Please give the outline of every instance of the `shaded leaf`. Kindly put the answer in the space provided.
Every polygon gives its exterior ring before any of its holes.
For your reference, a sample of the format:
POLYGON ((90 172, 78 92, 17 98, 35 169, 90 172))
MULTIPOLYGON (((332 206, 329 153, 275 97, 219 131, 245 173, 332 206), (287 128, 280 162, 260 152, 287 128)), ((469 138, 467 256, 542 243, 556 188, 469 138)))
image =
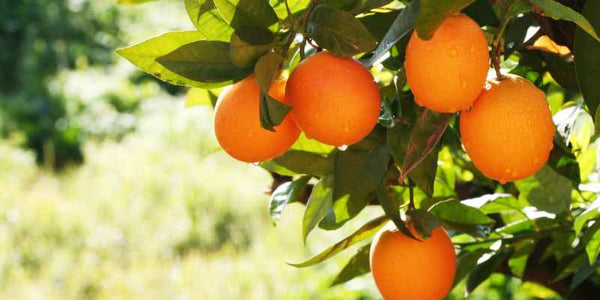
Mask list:
POLYGON ((485 254, 490 251, 486 249, 478 249, 473 251, 461 251, 457 256, 457 262, 456 273, 453 286, 456 286, 461 281, 474 269, 477 264, 477 261, 485 254))
POLYGON ((322 47, 340 56, 351 56, 372 50, 376 45, 376 41, 364 25, 350 13, 327 6, 323 5, 318 5, 311 13, 307 25, 307 35, 312 38, 322 47))
MULTIPOLYGON (((172 32, 148 40, 136 45, 125 48, 118 49, 117 53, 131 62, 145 72, 168 83, 179 85, 202 88, 206 88, 224 86, 232 83, 232 80, 226 79, 219 83, 208 82, 187 78, 168 69, 155 60, 166 55, 176 50, 182 46, 191 43, 203 40, 205 35, 197 31, 184 31, 182 32, 172 32)), ((228 61, 228 48, 222 55, 227 56, 224 60, 228 61)))
POLYGON ((317 255, 306 261, 301 263, 295 264, 287 263, 290 265, 296 267, 308 267, 324 261, 334 256, 338 253, 354 245, 359 242, 374 236, 380 229, 384 227, 388 220, 386 216, 381 216, 372 220, 364 225, 359 229, 347 237, 330 247, 329 247, 317 255))
POLYGON ((171 52, 156 59, 156 61, 170 71, 188 79, 201 82, 212 83, 230 82, 239 80, 249 75, 252 70, 236 68, 231 62, 229 54, 230 44, 225 42, 215 41, 197 41, 182 46, 171 52))
POLYGON ((288 204, 296 202, 300 200, 303 192, 309 181, 312 177, 310 176, 304 176, 292 181, 283 183, 272 193, 270 201, 269 209, 271 220, 275 226, 280 217, 283 211, 288 204))
POLYGON ((334 179, 332 175, 328 175, 323 177, 314 187, 308 200, 303 219, 303 241, 306 241, 307 236, 311 232, 324 216, 332 205, 333 181, 334 179))
POLYGON ((469 276, 467 280, 467 292, 470 293, 476 288, 483 282, 490 277, 493 272, 499 267, 502 262, 506 259, 507 255, 506 251, 501 251, 494 254, 487 260, 477 265, 472 271, 469 276))
MULTIPOLYGON (((600 44, 593 38, 583 30, 578 28, 575 33, 575 39, 574 46, 577 80, 590 114, 595 115, 598 109, 600 101, 600 86, 597 79, 600 78, 600 51, 600 44)), ((582 13, 591 23, 598 33, 600 30, 600 1, 586 1, 582 13)))
POLYGON ((524 240, 514 244, 515 248, 514 252, 511 256, 508 261, 508 265, 512 273, 515 277, 522 278, 524 274, 527 264, 528 259, 530 254, 533 250, 535 245, 534 241, 530 240, 524 240))
POLYGON ((373 52, 373 55, 368 60, 363 62, 364 65, 371 66, 380 60, 398 41, 411 32, 419 10, 419 1, 411 1, 400 13, 396 18, 384 37, 373 52))
POLYGON ((464 8, 471 4, 475 0, 420 0, 420 9, 415 24, 417 32, 420 38, 425 40, 429 40, 437 29, 442 23, 444 18, 449 15, 459 12, 464 8))
POLYGON ((432 197, 434 193, 434 184, 436 180, 436 175, 438 164, 438 154, 440 149, 440 145, 438 144, 410 173, 408 176, 416 185, 418 187, 430 197, 432 197))
POLYGON ((184 0, 188 16, 200 34, 202 34, 206 40, 229 41, 232 33, 233 33, 233 28, 228 25, 224 20, 222 20, 212 0, 184 0))
POLYGON ((433 230, 437 227, 442 226, 442 224, 438 218, 424 209, 417 209, 413 210, 409 210, 406 212, 409 217, 410 215, 410 221, 421 238, 428 239, 431 235, 433 230))
MULTIPOLYGON (((234 33, 231 37, 231 44, 230 55, 232 64, 237 67, 242 68, 248 68, 254 66, 258 59, 271 49, 273 37, 267 29, 265 36, 260 42, 255 44, 248 42, 248 40, 244 40, 238 33, 234 33)), ((254 32, 260 32, 259 30, 254 32)))
POLYGON ((543 15, 557 20, 563 20, 570 21, 575 23, 584 31, 599 42, 600 42, 600 38, 597 34, 593 27, 586 18, 577 12, 566 6, 556 1, 552 0, 530 0, 531 4, 535 6, 539 12, 543 15))
POLYGON ((321 154, 311 152, 291 149, 284 154, 271 160, 261 163, 261 166, 266 169, 282 175, 289 176, 300 174, 323 175, 333 172, 334 162, 333 158, 321 155, 321 154))
POLYGON ((537 208, 552 213, 560 213, 569 209, 571 198, 572 182, 554 171, 549 166, 544 166, 540 171, 533 176, 515 182, 516 187, 520 192, 519 199, 526 201, 537 208))
POLYGON ((377 194, 377 198, 385 213, 388 218, 393 221, 397 228, 401 232, 405 235, 411 238, 416 239, 416 238, 410 231, 405 224, 401 218, 400 213, 400 203, 396 197, 390 197, 388 192, 388 188, 384 182, 378 187, 377 194))
POLYGON ((369 259, 371 243, 361 247, 338 274, 333 281, 329 287, 344 283, 354 278, 370 272, 370 261, 369 259))
POLYGON ((403 182, 411 171, 433 150, 441 138, 450 121, 453 116, 452 114, 443 114, 434 112, 426 108, 419 116, 412 131, 409 143, 407 147, 406 154, 401 167, 401 175, 399 181, 403 182))
POLYGON ((281 124, 291 109, 292 107, 285 104, 273 98, 261 90, 260 97, 260 118, 261 126, 266 129, 275 132, 274 126, 281 124))
POLYGON ((327 221, 321 227, 327 229, 332 229, 340 226, 350 219, 357 215, 368 203, 375 195, 377 188, 383 179, 389 164, 390 156, 384 141, 384 134, 382 130, 376 129, 362 141, 349 147, 346 151, 342 151, 338 153, 335 159, 335 166, 334 170, 335 178, 335 184, 333 196, 333 210, 328 216, 327 221))
POLYGON ((270 5, 268 1, 242 0, 213 0, 217 8, 224 20, 228 22, 234 29, 251 26, 266 28, 276 23, 278 20, 276 13, 270 5))

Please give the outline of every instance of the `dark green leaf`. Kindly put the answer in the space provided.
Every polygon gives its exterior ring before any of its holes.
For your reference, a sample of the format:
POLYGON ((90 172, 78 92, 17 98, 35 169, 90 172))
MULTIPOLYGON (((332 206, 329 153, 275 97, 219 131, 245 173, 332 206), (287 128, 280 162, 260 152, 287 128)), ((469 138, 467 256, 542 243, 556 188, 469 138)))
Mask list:
POLYGON ((467 283, 467 292, 470 293, 476 288, 483 282, 491 276, 491 275, 505 259, 508 253, 502 251, 492 255, 489 259, 479 264, 473 269, 468 278, 467 283))
POLYGON ((296 202, 300 200, 304 190, 308 182, 312 177, 310 176, 304 176, 292 181, 284 183, 277 187, 277 189, 272 193, 270 201, 270 216, 273 223, 275 226, 279 219, 284 209, 288 204, 296 202))
POLYGON ((290 176, 300 174, 309 174, 318 176, 328 174, 333 172, 334 163, 334 159, 317 153, 292 149, 288 151, 283 155, 262 163, 261 166, 266 169, 282 175, 290 176))
MULTIPOLYGON (((227 85, 232 83, 232 79, 226 79, 218 83, 204 81, 191 78, 187 78, 170 70, 157 62, 157 59, 175 51, 179 48, 185 45, 203 40, 205 35, 197 31, 187 31, 183 32, 176 32, 168 33, 127 48, 123 48, 116 50, 119 54, 137 66, 145 72, 162 80, 168 83, 201 88, 209 88, 227 85)), ((229 62, 228 45, 227 50, 215 57, 225 60, 224 66, 232 66, 229 62)), ((236 68, 234 73, 239 73, 236 68)))
POLYGON ((212 0, 185 0, 185 6, 191 21, 197 29, 204 37, 207 40, 229 41, 233 30, 224 20, 222 20, 212 0))
POLYGON ((476 208, 465 205, 457 200, 450 200, 446 201, 440 202, 430 208, 431 213, 444 220, 455 224, 470 225, 486 225, 493 224, 494 220, 490 218, 476 208))
POLYGON ((444 18, 449 15, 459 12, 464 8, 470 5, 475 0, 420 0, 420 9, 415 25, 419 37, 425 40, 429 40, 437 29, 442 23, 444 18))
POLYGON ((487 0, 476 0, 462 11, 469 16, 481 26, 489 26, 496 27, 500 26, 498 18, 495 13, 491 2, 487 0))
POLYGON ((237 68, 232 64, 229 54, 230 44, 225 42, 215 41, 197 41, 182 46, 171 52, 156 59, 156 61, 170 71, 188 79, 201 82, 214 83, 229 82, 242 79, 250 74, 251 70, 237 68))
MULTIPOLYGON (((575 33, 575 41, 574 45, 576 72, 577 72, 577 80, 590 114, 595 114, 599 106, 600 100, 600 86, 597 79, 600 78, 600 51, 600 44, 582 29, 577 29, 575 33)), ((582 13, 592 24, 596 31, 600 31, 600 1, 586 1, 582 13)))
POLYGON ((270 5, 268 1, 244 0, 213 0, 222 17, 235 29, 251 26, 266 28, 276 23, 278 20, 276 13, 270 5))
POLYGON ((433 150, 441 138, 448 124, 453 116, 452 114, 443 114, 434 112, 426 108, 419 116, 416 122, 415 126, 412 130, 410 140, 406 151, 406 155, 402 164, 400 182, 403 182, 411 171, 420 164, 423 159, 433 150))
POLYGON ((422 209, 418 209, 414 210, 408 210, 407 215, 409 216, 412 223, 419 236, 425 239, 429 238, 431 235, 433 230, 437 227, 442 226, 442 224, 438 218, 426 210, 422 209))
POLYGON ((533 176, 522 180, 516 181, 515 184, 520 192, 519 199, 526 201, 537 208, 552 213, 560 213, 569 209, 571 198, 572 182, 557 173, 548 166, 544 166, 540 171, 533 176))
POLYGON ((362 141, 349 147, 346 151, 339 152, 335 160, 335 184, 333 196, 333 214, 322 227, 338 227, 358 214, 368 203, 374 196, 379 185, 383 179, 389 164, 390 156, 384 141, 385 136, 382 130, 375 129, 369 136, 362 141))
POLYGON ((439 144, 410 172, 409 177, 416 185, 418 187, 430 197, 432 197, 434 193, 434 184, 436 180, 436 176, 438 161, 438 155, 440 148, 439 144))
POLYGON ((590 263, 584 262, 579 267, 573 276, 572 281, 569 287, 572 291, 576 288, 582 283, 589 277, 595 273, 596 269, 599 265, 598 263, 597 263, 593 265, 588 264, 590 263))
POLYGON ((393 11, 386 13, 377 13, 368 15, 359 19, 365 26, 376 40, 380 40, 384 38, 385 35, 392 25, 393 23, 400 13, 399 11, 393 11))
POLYGON ((302 229, 303 227, 303 241, 305 241, 308 235, 321 220, 330 208, 332 204, 333 183, 334 179, 332 175, 328 175, 323 177, 314 187, 308 201, 304 215, 302 229))
POLYGON ((457 262, 456 273, 453 286, 455 286, 459 283, 474 269, 477 264, 477 261, 486 253, 490 251, 486 249, 478 249, 474 251, 462 251, 458 254, 457 258, 457 262))
POLYGON ((350 13, 324 5, 320 5, 314 9, 310 15, 307 25, 307 33, 309 37, 314 39, 320 46, 338 55, 345 56, 351 56, 372 50, 376 45, 376 41, 363 24, 350 13))
POLYGON ((367 66, 371 66, 382 58, 398 41, 411 32, 419 9, 419 1, 411 1, 400 13, 396 18, 384 37, 379 44, 377 48, 373 51, 373 55, 366 61, 362 63, 367 66))
POLYGON ((575 65, 573 59, 566 57, 562 57, 552 53, 547 53, 543 52, 542 55, 550 73, 555 81, 564 88, 571 91, 575 92, 579 92, 579 88, 577 84, 576 75, 575 65))
POLYGON ((284 60, 284 58, 279 54, 275 52, 269 52, 261 57, 258 61, 255 66, 254 73, 257 81, 262 91, 268 92, 270 88, 273 81, 278 75, 284 60))
POLYGON ((274 132, 276 131, 274 127, 280 124, 285 118, 291 109, 291 107, 273 98, 261 90, 260 97, 260 122, 262 127, 266 129, 274 132))
POLYGON ((330 287, 340 284, 344 283, 354 278, 370 272, 370 262, 369 257, 371 244, 367 244, 359 249, 355 255, 349 261, 336 277, 331 284, 330 287))
POLYGON ((525 41, 526 36, 528 28, 533 24, 534 20, 533 16, 530 14, 523 14, 525 15, 516 18, 513 22, 508 24, 506 31, 504 45, 504 53, 505 57, 509 57, 515 50, 520 49, 525 41))
POLYGON ((535 244, 533 240, 524 240, 514 244, 515 248, 514 252, 511 256, 508 261, 508 265, 512 273, 515 277, 522 278, 524 274, 527 264, 528 259, 531 252, 533 251, 535 244))
POLYGON ((248 68, 254 66, 258 59, 266 53, 272 48, 272 43, 273 37, 269 31, 254 31, 257 32, 261 32, 265 34, 263 40, 258 41, 255 43, 251 43, 244 39, 236 32, 231 37, 231 50, 230 55, 232 64, 237 67, 242 68, 248 68))
POLYGON ((586 253, 582 251, 582 252, 564 257, 561 260, 558 267, 556 269, 555 275, 551 282, 556 282, 563 279, 567 277, 573 273, 583 264, 587 264, 588 262, 586 258, 586 253))
POLYGON ((385 213, 388 218, 393 221, 396 226, 402 233, 411 238, 416 239, 416 238, 410 231, 402 220, 400 214, 400 200, 396 197, 390 196, 387 186, 383 183, 378 187, 377 194, 377 198, 385 213))
POLYGON ((308 267, 324 261, 334 256, 338 253, 354 245, 359 242, 374 236, 388 221, 387 217, 381 216, 365 224, 359 229, 349 236, 323 251, 305 262, 294 264, 289 263, 289 265, 296 267, 308 267))
POLYGON ((596 33, 593 26, 590 24, 586 18, 577 12, 566 6, 561 4, 556 1, 552 0, 530 0, 531 4, 535 6, 540 13, 545 16, 550 17, 556 20, 565 20, 570 21, 575 23, 584 31, 599 42, 600 42, 600 38, 596 33))
POLYGON ((555 144, 550 154, 547 164, 555 171, 559 174, 569 179, 577 186, 579 185, 581 180, 580 175, 580 171, 579 164, 576 158, 572 152, 566 150, 567 147, 562 140, 555 138, 555 144))

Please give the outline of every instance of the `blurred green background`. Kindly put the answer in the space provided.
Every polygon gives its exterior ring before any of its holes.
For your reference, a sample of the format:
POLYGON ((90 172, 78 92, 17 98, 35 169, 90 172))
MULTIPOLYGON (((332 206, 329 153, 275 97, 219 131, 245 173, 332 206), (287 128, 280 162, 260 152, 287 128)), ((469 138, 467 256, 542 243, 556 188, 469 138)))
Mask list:
MULTIPOLYGON (((367 275, 331 289, 328 284, 352 254, 353 249, 330 262, 306 269, 295 269, 286 264, 308 257, 359 226, 361 220, 349 224, 340 232, 316 231, 305 248, 301 240, 302 205, 294 204, 287 209, 277 227, 271 224, 267 208, 271 176, 260 168, 234 161, 220 151, 212 131, 212 108, 204 106, 184 109, 185 89, 163 84, 142 73, 115 54, 114 49, 169 31, 192 29, 181 0, 158 1, 136 6, 117 6, 116 0, 0 0, 0 170, 0 299, 379 299, 371 278, 367 275)), ((554 297, 553 293, 538 286, 495 274, 468 299, 533 299, 554 297)), ((383 213, 377 209, 367 209, 362 219, 383 213)), ((459 286, 448 298, 463 299, 462 290, 459 286)))

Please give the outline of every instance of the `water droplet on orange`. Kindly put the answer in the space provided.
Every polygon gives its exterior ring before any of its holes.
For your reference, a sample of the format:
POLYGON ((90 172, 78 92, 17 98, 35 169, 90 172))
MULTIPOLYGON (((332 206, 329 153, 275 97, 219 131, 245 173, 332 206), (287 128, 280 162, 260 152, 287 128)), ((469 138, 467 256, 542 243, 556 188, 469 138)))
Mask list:
POLYGON ((338 147, 337 146, 338 150, 342 151, 346 151, 348 149, 348 145, 342 145, 338 147))

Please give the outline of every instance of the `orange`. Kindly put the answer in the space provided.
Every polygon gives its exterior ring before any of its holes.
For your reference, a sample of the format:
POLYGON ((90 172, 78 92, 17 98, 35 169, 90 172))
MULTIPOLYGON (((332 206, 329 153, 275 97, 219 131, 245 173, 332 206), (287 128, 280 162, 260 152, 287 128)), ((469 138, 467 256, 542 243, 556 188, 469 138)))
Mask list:
POLYGON ((370 72, 361 64, 354 59, 341 57, 325 52, 320 52, 302 61, 292 73, 288 81, 286 93, 293 107, 292 114, 298 125, 308 137, 329 145, 338 146, 354 144, 368 135, 375 126, 378 120, 381 102, 379 90, 370 72))
POLYGON ((412 35, 406 48, 405 67, 407 80, 418 104, 438 112, 453 113, 470 107, 481 91, 484 85, 489 67, 489 57, 487 41, 479 25, 469 17, 461 14, 447 17, 436 31, 430 40, 422 40, 415 31, 412 35))
MULTIPOLYGON (((456 256, 452 242, 443 228, 439 227, 434 229, 430 238, 421 241, 417 241, 408 237, 397 230, 393 223, 389 224, 377 233, 371 246, 370 259, 371 271, 377 287, 385 300, 441 300, 448 294, 452 287, 456 270, 456 256)), ((409 225, 409 230, 418 237, 413 227, 409 225)))
MULTIPOLYGON (((262 128, 260 122, 260 88, 254 76, 250 76, 224 90, 220 95, 217 101, 214 120, 214 128, 217 139, 222 148, 231 156, 241 161, 248 162, 259 162, 273 158, 286 152, 298 138, 300 131, 288 114, 282 123, 274 128, 275 132, 262 128)), ((269 92, 270 96, 283 103, 288 104, 285 95, 285 81, 280 80, 274 82, 269 92)))
POLYGON ((510 75, 501 80, 489 82, 489 89, 485 89, 475 102, 471 110, 462 112, 460 116, 460 130, 464 146, 476 168, 488 177, 502 183, 522 179, 534 174, 546 163, 553 145, 553 138, 555 130, 550 109, 543 92, 530 82, 518 76, 510 75))

